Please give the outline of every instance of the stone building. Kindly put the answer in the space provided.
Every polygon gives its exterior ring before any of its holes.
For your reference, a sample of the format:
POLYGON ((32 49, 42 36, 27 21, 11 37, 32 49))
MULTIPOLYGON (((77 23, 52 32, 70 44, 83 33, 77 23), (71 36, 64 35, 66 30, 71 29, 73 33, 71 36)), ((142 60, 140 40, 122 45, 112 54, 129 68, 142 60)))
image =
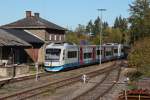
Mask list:
POLYGON ((17 51, 22 51, 22 49, 29 48, 32 46, 28 43, 22 40, 21 39, 10 34, 6 31, 2 29, 0 29, 0 65, 4 65, 7 64, 11 62, 12 63, 16 63, 21 61, 18 61, 18 58, 21 59, 19 58, 23 56, 17 51), (11 56, 11 60, 10 58, 11 56))
POLYGON ((11 61, 12 64, 19 64, 35 62, 38 60, 38 52, 41 47, 44 43, 44 42, 37 38, 32 35, 31 35, 26 32, 22 30, 8 29, 2 29, 1 27, 0 32, 0 64, 2 64, 6 63, 6 64, 10 61, 10 57, 12 58, 11 61))
POLYGON ((44 57, 45 46, 50 43, 53 42, 64 42, 65 40, 65 33, 66 29, 59 26, 42 18, 41 18, 39 13, 34 13, 34 16, 31 11, 26 11, 26 17, 17 21, 1 26, 3 28, 8 29, 12 29, 23 30, 28 33, 36 37, 45 42, 43 46, 42 46, 39 51, 39 55, 38 62, 43 64, 44 60, 45 55, 44 57))

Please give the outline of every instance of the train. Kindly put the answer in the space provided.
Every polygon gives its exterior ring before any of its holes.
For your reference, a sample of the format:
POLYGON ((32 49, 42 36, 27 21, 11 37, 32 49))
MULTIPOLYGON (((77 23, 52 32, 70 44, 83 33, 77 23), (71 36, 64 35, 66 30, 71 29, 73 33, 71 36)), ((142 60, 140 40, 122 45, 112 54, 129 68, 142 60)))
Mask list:
POLYGON ((64 70, 64 69, 75 68, 79 67, 84 65, 95 64, 102 62, 118 59, 123 57, 124 55, 123 49, 123 45, 122 44, 114 43, 110 43, 104 44, 100 46, 101 45, 77 45, 73 43, 68 43, 64 42, 66 43, 52 43, 46 46, 45 52, 45 56, 44 67, 46 71, 56 72, 64 70))

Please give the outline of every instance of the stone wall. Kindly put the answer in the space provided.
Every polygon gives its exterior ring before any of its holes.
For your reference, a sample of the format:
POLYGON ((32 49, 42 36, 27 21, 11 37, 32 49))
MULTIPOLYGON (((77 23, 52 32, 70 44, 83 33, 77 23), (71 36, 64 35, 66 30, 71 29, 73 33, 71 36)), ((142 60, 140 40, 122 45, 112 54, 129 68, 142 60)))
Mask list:
POLYGON ((1 64, 0 69, 0 76, 7 77, 12 77, 14 74, 15 71, 15 76, 16 76, 28 73, 29 71, 29 66, 25 65, 21 65, 11 66, 2 66, 1 64))

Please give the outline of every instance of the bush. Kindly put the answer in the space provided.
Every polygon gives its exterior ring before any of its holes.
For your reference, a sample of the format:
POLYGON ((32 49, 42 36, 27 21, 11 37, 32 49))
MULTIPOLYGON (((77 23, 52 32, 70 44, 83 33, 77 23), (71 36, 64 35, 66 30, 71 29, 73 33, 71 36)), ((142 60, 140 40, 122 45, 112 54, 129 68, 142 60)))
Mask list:
POLYGON ((133 74, 133 78, 134 78, 141 75, 142 74, 146 76, 150 76, 149 72, 150 74, 150 42, 149 44, 150 38, 148 37, 146 38, 145 38, 142 40, 137 41, 133 47, 132 47, 131 51, 128 56, 128 58, 129 66, 133 68, 136 68, 138 72, 139 73, 135 74, 135 77, 133 74))

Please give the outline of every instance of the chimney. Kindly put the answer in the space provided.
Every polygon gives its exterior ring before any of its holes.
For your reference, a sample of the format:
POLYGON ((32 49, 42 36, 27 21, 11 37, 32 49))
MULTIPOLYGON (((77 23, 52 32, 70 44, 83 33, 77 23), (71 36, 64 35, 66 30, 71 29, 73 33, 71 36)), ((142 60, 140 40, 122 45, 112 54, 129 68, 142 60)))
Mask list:
POLYGON ((39 15, 41 14, 37 13, 34 13, 35 18, 39 18, 39 15))
POLYGON ((28 18, 32 16, 32 12, 30 11, 26 11, 26 18, 28 18))

